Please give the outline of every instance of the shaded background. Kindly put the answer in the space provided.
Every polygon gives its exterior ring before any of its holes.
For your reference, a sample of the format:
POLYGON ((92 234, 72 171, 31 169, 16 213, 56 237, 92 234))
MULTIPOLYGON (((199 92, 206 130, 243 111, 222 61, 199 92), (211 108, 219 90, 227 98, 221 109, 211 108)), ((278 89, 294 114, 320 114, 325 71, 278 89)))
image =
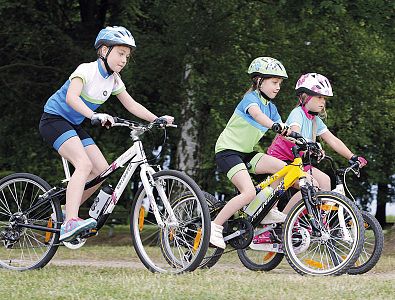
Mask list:
MULTIPOLYGON (((383 0, 327 1, 284 1, 202 0, 142 1, 88 0, 72 1, 49 0, 43 1, 0 1, 0 109, 1 115, 0 138, 0 178, 14 172, 31 172, 44 178, 52 185, 58 184, 64 177, 61 161, 56 152, 43 142, 38 131, 38 123, 46 101, 64 82, 80 63, 96 60, 93 44, 99 30, 108 25, 121 25, 131 30, 136 40, 137 49, 127 68, 121 74, 130 95, 157 114, 170 114, 175 116, 180 129, 171 131, 157 163, 170 163, 170 167, 183 170, 194 177, 202 188, 210 192, 232 193, 232 184, 215 172, 214 147, 216 140, 240 99, 249 86, 249 79, 246 73, 249 64, 256 56, 270 56, 279 59, 285 66, 289 76, 275 102, 284 121, 296 103, 293 88, 298 77, 305 72, 318 72, 328 76, 333 86, 335 96, 328 101, 328 127, 355 152, 366 157, 369 162, 360 179, 350 178, 353 192, 365 206, 374 199, 377 218, 383 226, 386 221, 386 203, 394 201, 394 142, 395 84, 394 80, 395 26, 394 18, 395 2, 383 0)), ((114 129, 110 132, 85 125, 109 161, 115 159, 130 145, 127 131, 114 129)), ((101 107, 100 111, 126 118, 132 118, 115 98, 101 107)), ((145 136, 147 154, 162 142, 158 133, 145 136)), ((348 163, 327 148, 329 154, 343 167, 348 163)), ((264 150, 271 143, 272 134, 262 140, 261 146, 264 150)), ((132 192, 127 192, 125 198, 131 197, 132 192)))

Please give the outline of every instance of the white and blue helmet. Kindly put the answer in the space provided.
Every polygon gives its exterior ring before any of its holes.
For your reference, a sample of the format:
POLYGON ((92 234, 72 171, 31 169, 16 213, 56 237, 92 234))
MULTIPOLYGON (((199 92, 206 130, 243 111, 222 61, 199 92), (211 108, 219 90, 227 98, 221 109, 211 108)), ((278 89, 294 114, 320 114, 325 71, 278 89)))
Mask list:
POLYGON ((109 46, 122 45, 132 48, 135 48, 136 46, 135 40, 129 30, 121 26, 108 26, 101 30, 96 38, 94 46, 96 50, 100 48, 103 45, 109 46))

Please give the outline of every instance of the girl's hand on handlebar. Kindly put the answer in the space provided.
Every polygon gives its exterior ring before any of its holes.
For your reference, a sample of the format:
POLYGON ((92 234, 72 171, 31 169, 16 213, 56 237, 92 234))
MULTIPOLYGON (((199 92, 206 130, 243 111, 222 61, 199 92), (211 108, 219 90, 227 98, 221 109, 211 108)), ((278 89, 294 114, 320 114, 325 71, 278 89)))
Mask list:
POLYGON ((356 155, 353 155, 350 159, 350 164, 358 163, 360 168, 364 167, 368 163, 366 159, 364 157, 356 155))
POLYGON ((99 125, 97 124, 101 123, 101 125, 106 127, 108 129, 113 126, 113 125, 115 122, 113 117, 105 113, 94 113, 91 118, 91 121, 92 125, 99 125))
POLYGON ((155 119, 153 123, 156 124, 160 125, 162 127, 164 126, 173 124, 174 120, 174 117, 166 115, 159 117, 156 119, 155 119))
POLYGON ((273 123, 271 129, 277 133, 282 135, 284 136, 288 136, 291 132, 290 127, 284 123, 273 123))

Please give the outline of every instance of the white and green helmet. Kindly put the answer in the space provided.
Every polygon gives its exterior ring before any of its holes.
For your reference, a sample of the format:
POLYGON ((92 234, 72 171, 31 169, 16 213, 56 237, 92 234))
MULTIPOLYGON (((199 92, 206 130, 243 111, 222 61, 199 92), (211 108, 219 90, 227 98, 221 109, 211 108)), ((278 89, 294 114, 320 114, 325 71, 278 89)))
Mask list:
POLYGON ((250 65, 248 69, 248 74, 249 74, 253 77, 257 76, 269 78, 267 77, 278 77, 286 79, 288 76, 286 72, 285 68, 282 64, 282 63, 275 59, 270 57, 258 57, 253 60, 250 65))

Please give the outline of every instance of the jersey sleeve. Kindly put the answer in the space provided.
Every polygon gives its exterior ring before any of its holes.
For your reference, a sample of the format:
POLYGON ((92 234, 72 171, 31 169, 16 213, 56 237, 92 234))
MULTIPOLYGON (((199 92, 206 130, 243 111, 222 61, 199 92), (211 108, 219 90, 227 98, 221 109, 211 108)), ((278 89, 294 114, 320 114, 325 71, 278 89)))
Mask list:
POLYGON ((126 90, 126 88, 119 74, 114 73, 114 86, 111 94, 113 95, 117 95, 126 90))
POLYGON ((293 109, 287 119, 286 124, 291 127, 292 126, 297 126, 300 128, 302 128, 303 122, 303 116, 299 110, 295 109, 293 109))
POLYGON ((91 73, 89 69, 89 64, 84 63, 84 64, 79 65, 75 71, 70 75, 69 80, 71 81, 72 79, 77 77, 82 79, 84 85, 86 85, 87 82, 89 82, 89 78, 91 73))
POLYGON ((252 106, 257 105, 255 106, 259 106, 259 99, 258 99, 251 94, 253 93, 249 93, 245 95, 240 103, 239 102, 238 109, 247 114, 248 114, 248 109, 252 106))
POLYGON ((321 118, 317 117, 316 116, 317 127, 317 131, 316 135, 319 136, 326 132, 327 130, 328 132, 328 129, 326 125, 324 123, 321 118))

